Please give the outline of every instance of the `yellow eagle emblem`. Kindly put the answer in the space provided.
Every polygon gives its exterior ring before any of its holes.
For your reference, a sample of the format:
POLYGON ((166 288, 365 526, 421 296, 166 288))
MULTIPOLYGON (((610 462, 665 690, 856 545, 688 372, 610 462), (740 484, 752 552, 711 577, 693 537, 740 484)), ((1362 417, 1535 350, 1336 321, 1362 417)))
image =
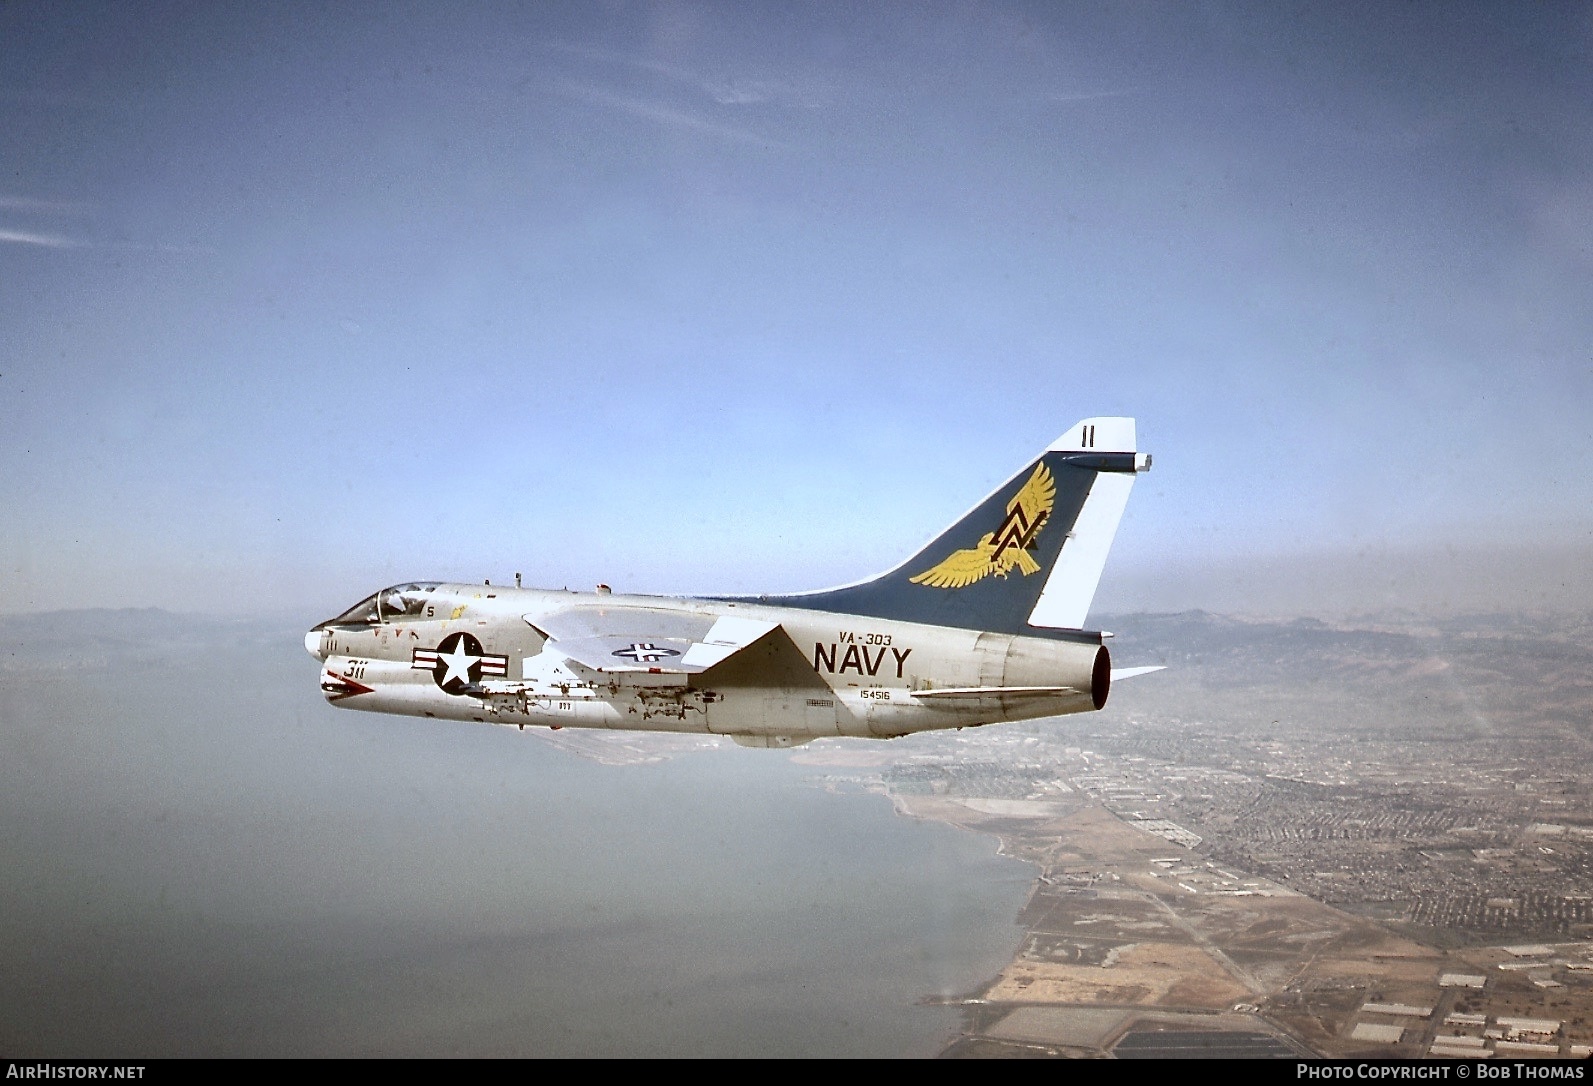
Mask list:
POLYGON ((1050 471, 1042 462, 1012 500, 1007 504, 1005 517, 996 531, 985 534, 974 548, 957 550, 933 567, 910 578, 911 583, 940 588, 961 588, 993 575, 1005 578, 1015 565, 1025 576, 1039 571, 1040 566, 1028 552, 1053 509, 1056 488, 1050 471))

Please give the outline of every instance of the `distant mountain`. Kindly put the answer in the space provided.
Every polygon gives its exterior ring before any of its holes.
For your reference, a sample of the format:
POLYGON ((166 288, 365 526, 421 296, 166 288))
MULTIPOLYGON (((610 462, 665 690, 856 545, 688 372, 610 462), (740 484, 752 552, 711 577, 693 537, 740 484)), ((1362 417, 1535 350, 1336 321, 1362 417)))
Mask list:
POLYGON ((1572 734, 1593 737, 1593 616, 1569 614, 1547 617, 1476 615, 1437 620, 1382 614, 1334 624, 1308 618, 1283 621, 1248 620, 1192 611, 1175 614, 1130 614, 1101 617, 1100 624, 1117 634, 1109 643, 1117 666, 1163 663, 1170 670, 1123 685, 1112 697, 1119 712, 1147 711, 1255 725, 1285 718, 1342 732, 1423 729, 1439 734, 1572 734))

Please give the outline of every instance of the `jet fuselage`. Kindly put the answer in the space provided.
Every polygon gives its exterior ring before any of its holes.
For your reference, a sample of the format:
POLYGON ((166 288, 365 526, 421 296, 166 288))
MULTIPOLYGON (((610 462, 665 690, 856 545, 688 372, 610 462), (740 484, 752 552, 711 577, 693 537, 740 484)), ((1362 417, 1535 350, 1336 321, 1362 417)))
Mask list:
MULTIPOLYGON (((891 737, 923 731, 1088 711, 1105 704, 1110 660, 1098 634, 1079 631, 1044 639, 730 601, 581 593, 460 584, 437 584, 420 612, 358 623, 325 623, 306 636, 307 648, 323 661, 322 689, 346 708, 499 724, 658 730, 800 740, 826 736, 891 737), (654 671, 596 672, 551 651, 538 623, 573 611, 589 613, 594 620, 621 615, 627 629, 645 628, 638 616, 698 616, 706 629, 717 618, 733 617, 778 625, 769 635, 700 674, 667 677, 654 671)), ((628 659, 643 666, 655 641, 635 641, 628 659)))

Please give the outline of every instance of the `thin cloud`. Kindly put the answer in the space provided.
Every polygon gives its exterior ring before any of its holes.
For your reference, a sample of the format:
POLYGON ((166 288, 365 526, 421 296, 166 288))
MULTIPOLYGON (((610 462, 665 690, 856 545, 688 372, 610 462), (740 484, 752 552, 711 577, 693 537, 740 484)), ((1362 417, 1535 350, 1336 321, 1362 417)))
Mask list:
MULTIPOLYGON (((175 243, 97 240, 93 241, 66 236, 58 233, 0 226, 0 243, 24 244, 57 249, 76 249, 87 248, 189 255, 215 252, 213 248, 204 245, 175 243)), ((0 210, 35 219, 96 216, 99 212, 99 206, 90 202, 39 198, 0 193, 0 210)))
POLYGON ((31 245, 58 249, 83 248, 88 246, 87 242, 60 236, 0 228, 0 242, 31 245))
POLYGON ((711 82, 705 81, 698 84, 715 102, 724 105, 754 105, 764 103, 779 104, 794 103, 811 109, 821 103, 811 95, 804 95, 791 85, 775 80, 754 79, 711 82))
POLYGON ((701 78, 688 70, 617 52, 571 43, 553 41, 542 43, 545 47, 587 59, 620 65, 657 74, 680 82, 701 85, 701 78))
POLYGON ((692 88, 720 105, 745 106, 767 103, 778 105, 790 103, 810 109, 822 104, 821 97, 784 82, 770 79, 710 79, 693 70, 637 56, 565 42, 546 42, 545 47, 586 59, 624 67, 658 76, 692 88))
MULTIPOLYGON (((47 199, 0 193, 0 210, 10 211, 26 216, 41 217, 84 216, 96 211, 92 205, 77 201, 47 199)), ((54 233, 0 227, 0 243, 22 244, 55 249, 83 248, 88 246, 88 242, 54 233)))
POLYGON ((687 129, 727 139, 769 148, 784 148, 789 145, 754 132, 717 122, 677 108, 656 102, 624 97, 590 85, 566 83, 562 86, 566 93, 586 101, 620 110, 629 114, 669 126, 687 129))

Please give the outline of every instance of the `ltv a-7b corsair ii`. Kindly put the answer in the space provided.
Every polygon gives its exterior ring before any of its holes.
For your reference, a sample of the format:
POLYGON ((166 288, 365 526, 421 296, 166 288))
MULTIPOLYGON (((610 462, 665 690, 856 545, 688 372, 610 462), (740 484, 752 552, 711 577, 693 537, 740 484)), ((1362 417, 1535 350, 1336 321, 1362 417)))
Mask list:
POLYGON ((320 686, 333 704, 354 709, 507 725, 651 730, 726 735, 748 746, 787 747, 824 736, 885 737, 1096 710, 1104 706, 1112 680, 1156 668, 1113 672, 1103 633, 1082 629, 1135 476, 1150 467, 1150 457, 1136 450, 1134 419, 1097 418, 1081 422, 906 562, 873 579, 829 590, 790 595, 684 598, 417 581, 384 589, 306 634, 307 650, 324 664, 320 686))

